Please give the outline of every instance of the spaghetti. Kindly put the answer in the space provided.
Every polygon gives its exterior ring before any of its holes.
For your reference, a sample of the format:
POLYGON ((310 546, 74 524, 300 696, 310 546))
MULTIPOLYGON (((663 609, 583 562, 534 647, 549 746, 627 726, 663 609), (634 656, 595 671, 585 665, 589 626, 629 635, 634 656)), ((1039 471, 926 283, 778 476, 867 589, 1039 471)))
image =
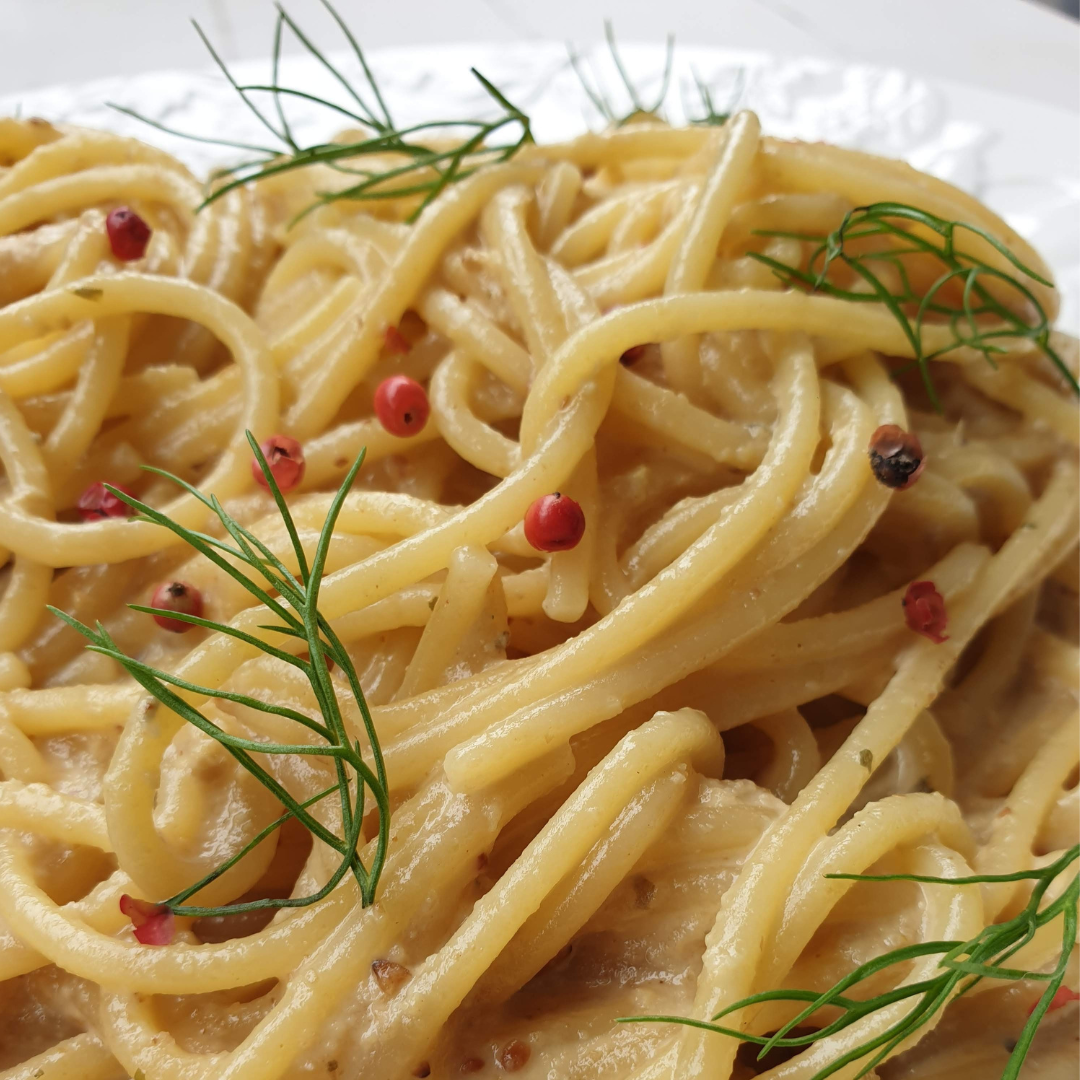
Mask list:
MULTIPOLYGON (((168 155, 117 135, 0 120, 0 455, 8 481, 0 513, 5 583, 0 609, 0 1078, 202 1080, 493 1075, 635 1078, 810 1078, 905 1015, 899 999, 834 1034, 759 1061, 736 1038, 682 1025, 615 1022, 644 1014, 706 1021, 747 996, 785 987, 822 993, 857 966, 905 945, 969 939, 1025 908, 1031 879, 965 885, 903 880, 1015 874, 1051 866, 1077 841, 1077 437, 1075 343, 1059 335, 1013 335, 986 359, 987 326, 1034 327, 1058 305, 1045 264, 1025 242, 975 199, 902 165, 844 149, 770 140, 747 111, 720 125, 674 130, 648 117, 558 146, 526 146, 430 196, 431 186, 374 201, 333 200, 292 222, 344 174, 321 164, 236 186, 200 212, 201 186, 168 155), (196 591, 208 619, 263 638, 268 614, 232 576, 153 523, 76 505, 92 483, 121 485, 183 527, 228 540, 203 503, 141 467, 164 469, 210 494, 295 574, 298 563, 271 493, 254 481, 246 432, 303 450, 285 498, 309 559, 337 488, 362 447, 367 458, 334 523, 318 606, 361 678, 385 761, 390 804, 388 855, 370 907, 350 877, 310 907, 177 918, 167 944, 142 944, 121 895, 158 903, 206 876, 279 817, 282 804, 224 751, 44 610, 47 603, 105 631, 121 652, 180 679, 321 718, 312 687, 297 667, 230 636, 132 610, 170 580, 196 591), (913 206, 924 218, 887 216, 914 248, 895 254, 896 233, 848 236, 850 261, 815 262, 815 238, 834 235, 852 209, 913 206), (948 241, 986 276, 939 282, 926 218, 968 224, 948 241), (885 424, 917 435, 918 453, 894 487, 870 440, 885 424), (122 204, 152 229, 141 258, 110 251, 106 215, 122 204), (934 633, 911 614, 932 593, 934 633), (935 303, 884 302, 878 287, 935 303), (566 527, 555 493, 585 520, 566 527), (900 874, 888 883, 825 876, 900 874)), ((981 981, 889 1051, 873 1076, 984 1078, 1001 1070, 1058 962, 1065 979, 1030 1051, 1049 1077, 1075 1074, 1075 951, 1047 924, 1008 961, 1030 978, 981 981)), ((200 891, 193 902, 210 907, 314 893, 330 879, 340 855, 292 819, 200 891)), ((303 743, 307 728, 233 700, 188 698, 227 734, 257 743, 303 743)), ((297 804, 335 783, 328 757, 253 754, 297 804)), ((722 1023, 750 1037, 780 1030, 801 1008, 780 1000, 740 1006, 722 1023)), ((934 977, 936 955, 874 973, 861 997, 934 977)), ((362 715, 334 671, 345 731, 370 760, 362 715)), ((321 828, 344 838, 343 808, 328 798, 309 808, 321 828)), ((374 853, 380 815, 371 810, 360 829, 360 857, 374 853)), ((1051 881, 1047 903, 1064 894, 1076 866, 1051 881)), ((823 1029, 837 1014, 821 1009, 796 1031, 823 1029)), ((364 168, 395 168, 390 150, 364 168)))

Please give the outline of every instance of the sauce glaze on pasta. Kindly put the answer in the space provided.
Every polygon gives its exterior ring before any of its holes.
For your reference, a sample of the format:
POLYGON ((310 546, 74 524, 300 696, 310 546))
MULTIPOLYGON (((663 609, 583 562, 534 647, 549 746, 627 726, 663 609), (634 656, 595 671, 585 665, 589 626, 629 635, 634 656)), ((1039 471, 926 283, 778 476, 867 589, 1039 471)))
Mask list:
MULTIPOLYGON (((333 203, 285 227, 339 173, 302 169, 233 193, 197 214, 201 185, 164 152, 108 133, 0 120, 0 542, 6 559, 0 625, 0 1078, 185 1080, 498 1076, 680 1080, 753 1076, 805 1080, 854 1041, 849 1031, 786 1061, 755 1065, 735 1040, 680 1027, 613 1023, 642 1012, 706 1016, 750 993, 783 985, 824 990, 855 965, 907 942, 969 936, 1022 905, 1025 883, 976 887, 831 881, 826 872, 1005 873, 1047 863, 1077 839, 1077 411, 1044 358, 1017 348, 991 365, 960 348, 932 366, 944 413, 930 411, 916 376, 897 374, 911 346, 885 308, 786 290, 749 250, 799 265, 807 246, 754 230, 829 232, 851 207, 888 199, 982 226, 1042 273, 1040 256, 975 199, 901 164, 827 146, 765 139, 751 113, 720 127, 678 130, 647 122, 523 152, 448 189, 412 226, 403 223, 416 202, 333 203), (265 918, 184 919, 172 945, 141 946, 117 905, 122 892, 157 900, 200 878, 278 814, 276 802, 215 744, 162 708, 43 609, 47 602, 106 628, 127 652, 193 680, 312 709, 311 691, 292 669, 219 634, 169 634, 127 607, 173 576, 198 587, 213 618, 255 627, 261 616, 234 581, 148 523, 76 520, 75 499, 93 481, 121 482, 190 527, 205 525, 200 505, 139 469, 159 465, 214 493, 284 559, 289 543, 268 494, 253 483, 244 429, 300 439, 308 470, 289 500, 305 543, 314 543, 334 488, 362 446, 368 459, 336 529, 320 605, 354 656, 385 751, 394 808, 389 861, 371 909, 347 881, 318 906, 265 918), (580 502, 588 525, 577 548, 544 556, 526 543, 521 521, 534 499, 557 490, 580 502), (917 431, 928 461, 917 485, 895 494, 873 480, 866 446, 883 423, 917 431), (372 415, 374 387, 397 371, 428 386, 432 420, 413 438, 390 436, 372 415), (932 580, 948 605, 947 640, 938 645, 907 630, 900 598, 911 580, 932 580), (104 214, 129 204, 154 228, 144 259, 120 265, 109 254, 104 214), (409 342, 407 354, 386 347, 390 326, 409 342)), ((997 1076, 1040 986, 986 982, 943 1012, 938 1029, 879 1069, 881 1079, 997 1076)), ((284 828, 200 895, 207 904, 317 889, 335 860, 302 829, 284 828)), ((1044 1076, 1076 1075, 1075 1004, 1047 1016, 1032 1056, 1044 1076)), ((268 756, 266 764, 298 800, 327 786, 324 759, 268 756)), ((205 710, 230 732, 281 737, 275 718, 220 701, 205 710)), ((1013 962, 1034 971, 1055 962, 1061 935, 1038 935, 1013 962)), ((793 1013, 772 1005, 728 1019, 756 1033, 773 1031, 793 1013)), ((1047 311, 1057 309, 1052 289, 1033 287, 1047 311)), ((1075 372, 1075 345, 1057 342, 1075 372)))

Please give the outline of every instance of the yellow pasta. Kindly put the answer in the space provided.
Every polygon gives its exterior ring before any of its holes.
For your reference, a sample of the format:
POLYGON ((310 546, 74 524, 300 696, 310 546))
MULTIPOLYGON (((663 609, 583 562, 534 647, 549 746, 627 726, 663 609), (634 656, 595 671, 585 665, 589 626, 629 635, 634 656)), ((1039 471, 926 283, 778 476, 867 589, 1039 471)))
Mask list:
MULTIPOLYGON (((934 310, 916 324, 919 296, 960 304, 963 284, 939 281, 924 248, 902 281, 873 231, 823 270, 814 240, 886 202, 903 236, 934 239, 929 220, 960 221, 948 248, 997 274, 972 327, 1053 317, 1059 305, 1042 259, 992 212, 948 185, 868 154, 770 139, 748 111, 720 125, 673 129, 650 115, 560 145, 530 146, 449 183, 415 218, 417 192, 329 201, 295 221, 316 190, 349 174, 285 169, 201 206, 201 184, 167 154, 118 135, 0 120, 0 556, 0 1079, 278 1080, 522 1075, 580 1080, 805 1080, 905 1020, 916 999, 901 993, 945 971, 923 942, 968 941, 1025 909, 1034 878, 971 884, 908 879, 1024 875, 1055 866, 1078 841, 1078 431, 1075 345, 1035 328, 1003 339, 991 368, 979 340, 934 310), (379 812, 369 803, 347 842, 348 814, 328 799, 274 831, 280 798, 105 651, 91 652, 45 605, 106 630, 119 651, 184 682, 180 696, 246 747, 286 742, 296 753, 249 753, 297 804, 335 784, 335 764, 307 752, 325 715, 297 657, 306 642, 279 634, 233 572, 180 545, 179 536, 85 490, 109 481, 216 544, 228 540, 206 503, 140 467, 166 471, 215 498, 293 575, 313 556, 336 489, 363 447, 367 457, 333 527, 318 609, 360 676, 388 776, 388 855, 369 906, 330 842, 354 843, 365 866, 380 852, 379 812), (776 989, 824 992, 861 965, 910 945, 908 962, 876 970, 853 996, 888 998, 849 1024, 757 1061, 749 1051, 800 1012, 790 999, 742 1000, 776 989), (130 899, 156 904, 209 875, 264 830, 269 835, 197 892, 204 907, 328 894, 311 905, 175 917, 162 944, 141 933, 130 899), (268 490, 256 482, 247 436, 298 440, 305 467, 284 489, 302 559, 268 490), (132 610, 180 581, 233 636, 132 610), (133 257, 113 238, 116 208, 127 207, 150 231, 133 257), (890 479, 882 431, 899 431, 919 468, 890 479), (893 289, 917 289, 897 310, 871 300, 861 266, 893 289), (720 1022, 744 1038, 641 1016, 709 1021, 733 1005, 720 1022), (388 395, 402 375, 415 396, 398 409, 388 395), (549 522, 584 521, 567 541, 549 522), (1003 278, 1025 282, 1023 304, 1003 278)), ((1027 937, 1009 961, 1032 977, 980 980, 891 1043, 868 1075, 883 1079, 997 1076, 1054 970, 1066 975, 1028 1055, 1046 1077, 1074 1075, 1077 960, 1056 922, 1027 937)), ((348 745, 374 762, 362 709, 331 670, 348 745)), ((795 1036, 824 1030, 839 1014, 835 1004, 800 1020, 795 1036)), ((1068 898, 1075 862, 1042 901, 1068 898)), ((854 1078, 868 1058, 853 1058, 832 1075, 854 1078)), ((401 164, 387 151, 364 168, 401 164)))

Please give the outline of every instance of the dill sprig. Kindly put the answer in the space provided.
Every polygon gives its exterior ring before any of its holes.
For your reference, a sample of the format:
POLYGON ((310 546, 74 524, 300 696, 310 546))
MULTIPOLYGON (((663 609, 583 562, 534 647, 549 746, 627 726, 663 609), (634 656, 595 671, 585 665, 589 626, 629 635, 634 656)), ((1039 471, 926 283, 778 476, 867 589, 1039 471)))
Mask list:
POLYGON ((421 197, 408 219, 413 221, 447 186, 468 177, 483 166, 508 160, 532 139, 530 118, 474 67, 470 70, 500 112, 493 120, 465 119, 434 120, 403 127, 396 124, 360 45, 329 0, 322 0, 343 34, 360 65, 364 84, 359 90, 317 46, 282 6, 278 5, 272 56, 271 81, 267 84, 240 84, 198 24, 194 27, 222 73, 249 110, 273 138, 275 145, 263 145, 220 139, 179 131, 153 120, 132 109, 111 103, 111 107, 169 134, 207 144, 230 146, 257 155, 236 165, 219 169, 199 210, 249 182, 320 163, 359 179, 338 190, 316 192, 316 201, 294 220, 325 204, 338 201, 366 201, 421 197), (313 58, 337 81, 351 100, 348 106, 280 83, 279 72, 284 30, 288 29, 313 58), (291 98, 307 101, 354 122, 371 133, 354 141, 301 145, 287 117, 284 102, 291 98), (357 159, 389 156, 402 157, 400 165, 380 160, 368 168, 356 164, 357 159), (516 126, 517 137, 501 142, 491 142, 494 135, 516 126), (268 96, 275 112, 272 117, 258 102, 268 96))
MULTIPOLYGON (((659 90, 652 104, 646 104, 640 89, 630 76, 618 48, 612 22, 605 20, 605 40, 618 76, 632 107, 628 112, 620 112, 594 71, 587 71, 584 58, 573 43, 568 43, 567 48, 570 64, 590 102, 605 120, 614 127, 621 127, 632 121, 652 118, 664 120, 663 108, 669 94, 674 67, 675 37, 669 34, 666 40, 664 67, 659 90)), ((687 117, 692 125, 718 126, 727 122, 745 89, 745 71, 740 68, 730 100, 725 109, 717 109, 712 89, 694 69, 692 76, 703 113, 696 117, 687 117)))
MULTIPOLYGON (((329 0, 322 0, 358 61, 364 79, 358 89, 278 3, 268 83, 239 83, 198 22, 193 21, 195 30, 230 86, 271 138, 269 144, 232 140, 182 131, 152 119, 127 106, 109 102, 109 107, 170 135, 210 145, 229 147, 250 156, 236 164, 215 169, 200 210, 245 184, 317 164, 357 179, 341 189, 317 191, 314 202, 294 217, 290 226, 320 206, 333 202, 419 199, 406 220, 412 222, 450 185, 468 177, 482 167, 509 160, 533 140, 530 117, 475 68, 469 69, 500 112, 492 119, 433 120, 402 127, 396 123, 358 40, 329 0), (286 29, 342 88, 350 103, 346 105, 280 82, 282 48, 286 29), (291 99, 314 104, 363 128, 366 136, 357 140, 302 145, 289 121, 285 105, 291 99), (492 141, 509 127, 516 137, 492 141), (357 163, 364 159, 373 159, 369 168, 357 163), (272 112, 261 104, 268 97, 272 112)), ((633 108, 621 115, 598 80, 586 73, 583 59, 572 44, 568 46, 569 61, 589 99, 606 121, 618 127, 638 118, 662 117, 674 70, 674 36, 668 35, 661 85, 654 101, 647 104, 620 56, 611 21, 606 21, 605 36, 617 73, 633 108)), ((726 110, 717 110, 710 87, 694 72, 694 79, 704 114, 690 119, 692 124, 719 125, 727 121, 742 90, 742 74, 726 110)))
POLYGON ((619 78, 632 105, 631 110, 624 114, 619 113, 603 86, 595 76, 586 72, 583 58, 573 43, 568 43, 567 48, 570 64, 589 100, 606 121, 616 127, 621 127, 633 120, 644 118, 662 118, 662 108, 668 94, 673 70, 675 38, 669 34, 666 39, 665 62, 660 89, 654 102, 650 106, 645 103, 637 86, 630 77, 619 52, 612 22, 605 19, 605 39, 619 78))
MULTIPOLYGON (((319 593, 334 526, 365 455, 361 451, 331 503, 310 564, 302 546, 294 520, 256 439, 247 431, 248 440, 284 522, 299 569, 295 576, 270 548, 228 514, 218 500, 164 470, 146 466, 146 470, 173 481, 194 496, 217 517, 234 544, 182 526, 140 500, 108 484, 107 489, 137 512, 131 520, 150 522, 169 529, 240 584, 279 621, 259 628, 307 642, 307 658, 295 655, 230 625, 179 612, 169 612, 169 618, 228 635, 302 671, 309 681, 323 719, 316 720, 294 709, 218 688, 200 686, 124 654, 99 621, 94 630, 52 605, 48 609, 90 641, 89 650, 113 658, 155 699, 221 745, 245 769, 280 801, 286 813, 265 827, 238 852, 200 880, 160 903, 174 914, 197 917, 216 916, 259 909, 304 907, 324 899, 350 871, 356 879, 364 907, 373 903, 388 849, 390 816, 387 779, 378 737, 350 655, 318 607, 319 593), (322 889, 303 897, 269 898, 217 907, 188 906, 184 902, 215 880, 290 819, 295 819, 340 856, 341 862, 322 889), (292 744, 248 739, 227 733, 178 692, 232 702, 291 720, 319 736, 321 742, 292 744), (255 758, 260 754, 318 756, 332 759, 337 783, 300 803, 255 758), (349 740, 327 660, 341 668, 362 717, 375 768, 366 763, 359 741, 349 740), (366 790, 370 791, 378 809, 378 836, 370 867, 365 866, 357 851, 362 834, 366 790), (337 835, 309 812, 311 806, 336 793, 340 801, 343 836, 337 835), (248 576, 241 567, 253 569, 266 583, 248 576)), ((159 610, 134 603, 130 609, 153 615, 159 610)))
POLYGON ((910 881, 951 886, 1030 880, 1035 882, 1026 906, 1013 919, 988 926, 969 941, 930 941, 896 949, 859 966, 824 993, 795 989, 772 990, 743 998, 714 1015, 711 1022, 676 1016, 619 1017, 618 1022, 663 1022, 693 1027, 760 1045, 759 1060, 776 1047, 801 1048, 838 1033, 859 1020, 897 1002, 915 999, 914 1008, 877 1036, 843 1054, 814 1074, 813 1080, 823 1080, 854 1062, 866 1060, 854 1077, 865 1076, 955 998, 967 992, 985 978, 1007 980, 1035 980, 1048 984, 1030 1015, 1011 1054, 1001 1080, 1016 1080, 1040 1024, 1063 983, 1077 930, 1080 877, 1075 876, 1061 894, 1043 907, 1042 902, 1051 884, 1080 858, 1080 846, 1075 846, 1044 868, 1007 874, 948 878, 904 874, 886 875, 828 874, 828 878, 861 881, 910 881), (876 974, 919 957, 940 954, 937 975, 860 1001, 847 996, 847 992, 876 974), (808 1004, 771 1036, 758 1036, 714 1023, 742 1008, 777 1001, 808 1004), (1063 924, 1061 953, 1053 972, 1028 971, 1006 966, 1006 961, 1033 939, 1037 930, 1061 916, 1063 924), (789 1034, 824 1007, 840 1008, 840 1017, 805 1035, 789 1034))
POLYGON ((1052 289, 1054 284, 1037 273, 986 230, 963 221, 950 221, 903 203, 881 202, 848 211, 838 228, 826 235, 759 229, 756 235, 791 238, 816 244, 804 269, 753 251, 749 256, 769 267, 784 283, 853 302, 883 304, 900 325, 911 346, 931 403, 940 411, 941 406, 930 376, 929 361, 963 345, 979 352, 993 366, 1009 340, 1029 340, 1045 354, 1079 395, 1080 384, 1050 343, 1051 323, 1033 291, 1019 278, 957 247, 957 234, 963 231, 982 238, 1025 277, 1052 289), (913 257, 928 257, 940 263, 941 273, 921 295, 912 286, 907 262, 913 257), (868 292, 842 287, 827 278, 834 263, 843 265, 870 287, 868 292), (945 325, 953 340, 938 350, 926 351, 922 332, 927 325, 945 325), (1003 286, 1034 314, 1030 322, 1001 301, 988 287, 989 282, 1003 286), (890 288, 874 270, 874 263, 886 263, 895 269, 900 286, 890 288), (851 250, 850 242, 885 236, 887 246, 879 250, 851 250), (922 228, 926 232, 914 232, 905 222, 922 228), (959 300, 949 295, 959 290, 959 300))
POLYGON ((690 118, 689 122, 694 125, 705 126, 721 126, 729 120, 745 90, 746 80, 746 70, 740 67, 726 107, 718 109, 715 103, 712 90, 695 69, 692 75, 704 112, 702 116, 690 118))

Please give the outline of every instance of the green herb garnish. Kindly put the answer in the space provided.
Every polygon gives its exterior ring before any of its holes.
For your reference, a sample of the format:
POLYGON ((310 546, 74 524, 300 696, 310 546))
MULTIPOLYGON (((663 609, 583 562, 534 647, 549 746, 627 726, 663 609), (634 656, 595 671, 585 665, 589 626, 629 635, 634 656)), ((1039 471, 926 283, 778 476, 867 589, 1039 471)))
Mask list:
MULTIPOLYGON (((105 486, 138 513, 133 519, 167 527, 239 583, 280 621, 259 628, 298 639, 307 643, 307 658, 295 656, 233 626, 174 611, 168 617, 228 635, 301 670, 309 680, 323 720, 317 721, 299 711, 226 690, 200 686, 148 665, 122 652, 99 621, 95 630, 52 605, 48 609, 92 642, 87 649, 112 658, 157 700, 217 742, 284 805, 285 813, 258 833, 247 845, 201 880, 160 903, 172 913, 197 917, 217 916, 260 909, 306 907, 326 897, 350 871, 355 876, 364 907, 372 904, 388 851, 390 813, 386 773, 378 737, 351 658, 327 620, 318 611, 318 598, 334 526, 365 454, 361 452, 332 500, 309 567, 293 518, 258 443, 249 431, 246 435, 285 524, 298 565, 299 576, 294 575, 262 541, 232 518, 214 495, 207 495, 172 474, 149 466, 143 468, 180 485, 214 513, 236 545, 187 528, 119 488, 105 486), (269 898, 217 907, 188 906, 183 903, 221 875, 292 817, 341 856, 340 865, 322 888, 306 897, 269 898), (172 688, 195 695, 229 701, 294 721, 319 736, 323 742, 290 744, 257 741, 229 735, 172 688), (295 754, 332 758, 337 783, 304 802, 299 802, 252 756, 259 754, 295 754), (351 741, 344 725, 327 659, 341 667, 360 712, 370 745, 374 768, 366 764, 359 741, 351 741), (370 790, 378 809, 378 835, 370 869, 363 864, 357 851, 365 809, 365 789, 370 790), (336 792, 340 800, 343 836, 338 836, 307 811, 311 806, 336 792), (231 559, 262 576, 265 587, 232 563, 231 559)), ((160 615, 157 609, 131 604, 134 611, 160 615)))
POLYGON ((567 45, 569 61, 587 97, 605 120, 614 126, 620 127, 634 119, 655 117, 662 118, 661 109, 669 91, 674 59, 674 36, 669 34, 666 41, 665 64, 660 89, 655 101, 650 105, 645 104, 636 85, 630 77, 623 63, 617 47, 613 26, 610 20, 605 20, 605 38, 618 75, 633 107, 628 113, 620 114, 595 76, 590 77, 585 70, 583 58, 572 43, 567 45))
POLYGON ((769 267, 785 284, 854 302, 884 304, 902 328, 912 348, 931 402, 940 411, 940 403, 929 375, 929 361, 962 345, 980 352, 991 365, 1006 350, 1001 343, 1011 340, 1029 340, 1047 356, 1079 395, 1080 384, 1050 343, 1051 323, 1037 298, 1022 280, 956 248, 956 234, 962 230, 984 239, 1023 275, 1049 288, 1055 286, 1017 258, 1004 244, 982 228, 962 221, 950 221, 903 203, 881 202, 849 211, 837 229, 825 236, 776 230, 757 230, 756 235, 791 238, 816 244, 805 270, 760 253, 750 252, 750 257, 769 267), (913 256, 929 256, 939 263, 942 271, 922 296, 913 289, 905 260, 913 256), (998 300, 987 286, 988 281, 1002 284, 1032 309, 1034 319, 1030 323, 998 300), (871 287, 867 293, 836 285, 826 278, 834 262, 844 265, 871 287), (943 348, 927 353, 922 340, 925 325, 944 325, 953 337, 943 348), (888 247, 853 253, 848 243, 869 237, 888 237, 888 247), (872 269, 875 262, 894 266, 901 286, 891 290, 872 269), (945 288, 955 282, 960 288, 960 301, 950 300, 945 288), (920 235, 903 226, 905 221, 924 228, 933 235, 920 235), (941 320, 928 324, 928 316, 941 320))
MULTIPOLYGON (((586 72, 586 61, 573 43, 567 45, 569 62, 590 102, 605 120, 614 127, 621 127, 634 120, 654 118, 664 120, 663 107, 670 90, 673 71, 675 39, 672 34, 666 38, 665 61, 660 89, 652 104, 646 104, 639 88, 630 76, 619 52, 612 23, 609 19, 605 23, 605 39, 619 79, 632 106, 628 112, 621 114, 593 69, 586 72)), ((703 111, 702 116, 688 118, 693 125, 720 126, 728 121, 745 86, 745 71, 740 68, 731 99, 725 110, 717 110, 712 90, 695 70, 692 74, 703 111)))
POLYGON ((178 131, 112 102, 111 107, 172 135, 214 145, 224 145, 255 153, 256 158, 216 172, 215 180, 229 179, 214 185, 199 209, 246 183, 319 163, 360 178, 341 190, 318 192, 314 203, 300 217, 322 205, 341 200, 364 201, 423 196, 408 220, 412 221, 450 184, 465 178, 485 165, 506 161, 532 139, 529 117, 512 103, 474 67, 471 72, 501 111, 493 120, 465 119, 430 121, 402 128, 395 123, 359 44, 329 0, 321 0, 344 34, 361 67, 366 86, 358 90, 307 36, 287 12, 279 5, 273 46, 271 83, 239 85, 197 22, 195 27, 215 62, 244 103, 280 146, 269 146, 234 142, 178 131), (298 89, 281 86, 278 78, 283 32, 287 27, 310 54, 334 77, 351 99, 348 107, 298 89), (283 99, 303 99, 338 114, 373 132, 370 136, 351 142, 300 146, 287 119, 283 99), (405 159, 400 165, 360 168, 352 160, 387 154, 402 155, 405 159), (425 145, 425 140, 464 132, 462 141, 445 149, 425 145), (513 141, 489 145, 488 139, 509 126, 517 126, 519 134, 513 141), (255 95, 268 95, 274 105, 275 120, 260 107, 255 95))
MULTIPOLYGON (((343 34, 360 65, 364 82, 358 90, 279 4, 272 50, 271 82, 267 84, 239 84, 198 23, 194 27, 215 62, 247 108, 272 137, 273 145, 234 141, 180 131, 113 102, 110 107, 169 134, 209 145, 227 146, 255 156, 234 166, 217 169, 200 209, 249 182, 318 163, 359 180, 339 190, 318 192, 314 203, 294 218, 292 224, 321 205, 342 200, 365 201, 422 197, 407 219, 411 222, 448 186, 469 176, 483 166, 509 160, 532 139, 530 118, 475 68, 470 70, 500 111, 494 119, 435 120, 401 128, 395 123, 376 79, 355 36, 329 0, 322 0, 343 34), (372 135, 355 141, 300 145, 289 122, 284 103, 292 98, 314 103, 369 130, 372 135), (286 28, 339 84, 350 101, 347 106, 296 88, 281 85, 279 75, 283 36, 286 28), (355 159, 398 154, 405 159, 399 164, 378 163, 370 168, 357 167, 355 159), (425 144, 432 138, 460 135, 461 141, 443 149, 425 144), (509 126, 517 126, 516 139, 490 144, 489 139, 509 126), (269 96, 274 115, 261 106, 259 98, 269 96)), ((663 76, 655 102, 646 103, 624 64, 618 50, 611 21, 605 22, 605 36, 617 72, 633 108, 621 116, 598 81, 586 73, 580 53, 570 44, 569 61, 590 100, 604 118, 616 127, 641 117, 660 117, 670 88, 674 58, 674 37, 668 35, 663 76)), ((742 75, 726 111, 717 110, 709 86, 694 72, 694 78, 704 113, 689 122, 715 126, 726 122, 742 89, 742 75)))
POLYGON ((740 68, 727 105, 723 110, 718 110, 714 102, 712 90, 695 69, 692 74, 705 113, 701 117, 690 118, 690 124, 705 126, 721 126, 729 120, 745 90, 746 76, 745 69, 740 68))
POLYGON ((884 1007, 908 999, 917 999, 912 1010, 882 1033, 847 1052, 814 1074, 812 1080, 823 1080, 850 1064, 870 1057, 853 1076, 864 1077, 954 998, 968 992, 984 978, 1045 981, 1048 985, 1028 1018, 1000 1080, 1016 1080, 1038 1028, 1063 982, 1077 931, 1080 878, 1075 876, 1060 896, 1039 910, 1044 897, 1051 884, 1080 858, 1080 846, 1074 846, 1052 863, 1041 869, 1001 875, 979 875, 954 879, 906 874, 886 875, 828 874, 828 878, 861 881, 910 881, 935 884, 962 885, 1029 880, 1036 882, 1024 910, 1008 921, 988 926, 968 942, 932 941, 899 948, 858 967, 825 992, 782 988, 749 996, 713 1015, 713 1021, 749 1006, 777 1001, 807 1003, 805 1008, 770 1036, 759 1036, 693 1018, 673 1016, 619 1017, 617 1022, 663 1022, 693 1027, 760 1045, 759 1060, 775 1047, 800 1048, 832 1035, 884 1007), (844 996, 851 988, 886 969, 920 957, 941 953, 938 975, 860 1001, 844 996), (1034 938, 1036 931, 1061 916, 1063 922, 1061 955, 1053 972, 1032 972, 1004 966, 1007 960, 1034 938), (842 1016, 815 1031, 797 1036, 788 1034, 826 1006, 842 1009, 842 1016))

